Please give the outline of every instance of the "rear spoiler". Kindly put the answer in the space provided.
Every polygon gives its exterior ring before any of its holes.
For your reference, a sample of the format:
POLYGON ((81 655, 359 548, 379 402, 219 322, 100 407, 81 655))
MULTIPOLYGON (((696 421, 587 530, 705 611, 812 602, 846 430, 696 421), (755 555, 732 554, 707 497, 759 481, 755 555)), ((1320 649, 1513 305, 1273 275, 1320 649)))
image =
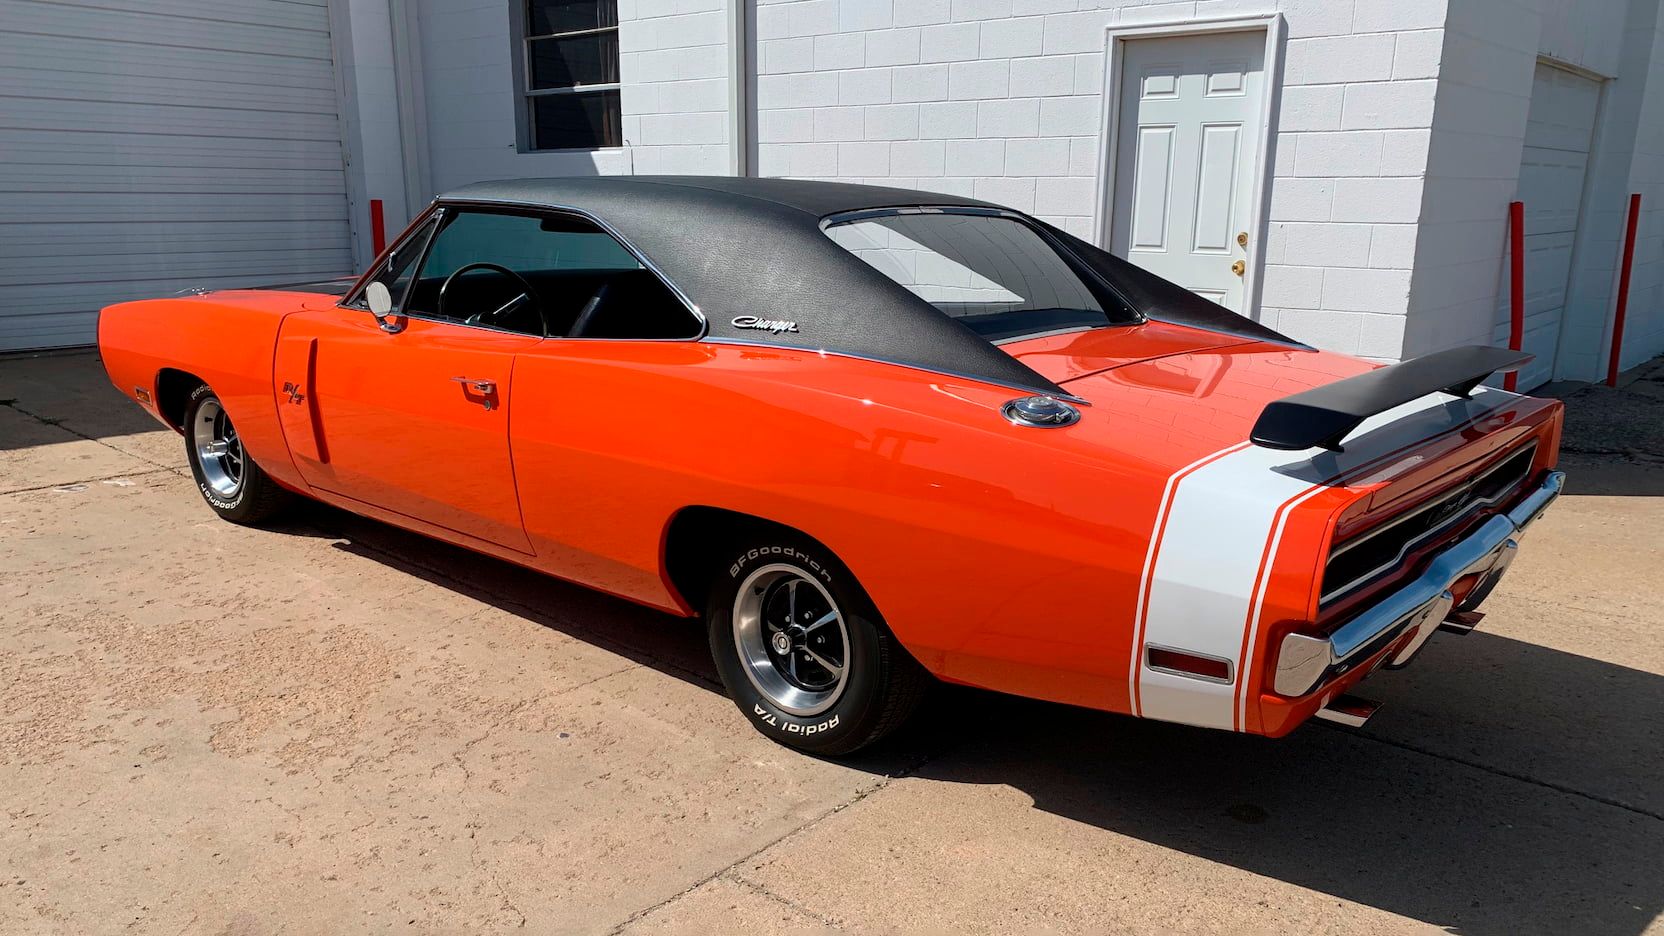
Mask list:
POLYGON ((1468 346, 1437 352, 1298 393, 1266 405, 1251 433, 1251 441, 1263 447, 1281 450, 1300 450, 1317 447, 1339 451, 1341 441, 1367 419, 1438 390, 1466 398, 1479 383, 1497 371, 1515 370, 1534 359, 1532 354, 1494 347, 1468 346))

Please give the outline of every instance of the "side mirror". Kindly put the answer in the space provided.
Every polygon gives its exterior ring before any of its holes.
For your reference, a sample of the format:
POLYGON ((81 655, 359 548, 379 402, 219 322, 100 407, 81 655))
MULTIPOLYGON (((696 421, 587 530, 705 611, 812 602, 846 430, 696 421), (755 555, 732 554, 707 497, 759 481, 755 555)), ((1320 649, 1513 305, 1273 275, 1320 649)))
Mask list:
POLYGON ((391 334, 401 331, 402 327, 388 317, 393 307, 391 293, 385 284, 379 281, 372 281, 365 289, 365 298, 371 312, 377 318, 382 330, 391 334))

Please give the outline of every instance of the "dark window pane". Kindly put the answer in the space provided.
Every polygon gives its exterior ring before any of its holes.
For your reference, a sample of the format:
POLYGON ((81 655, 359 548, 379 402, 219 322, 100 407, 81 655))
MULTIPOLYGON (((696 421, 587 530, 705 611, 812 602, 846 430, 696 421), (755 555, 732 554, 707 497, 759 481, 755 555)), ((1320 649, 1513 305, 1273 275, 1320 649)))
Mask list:
POLYGON ((563 39, 539 39, 528 42, 531 58, 531 85, 533 89, 559 88, 619 82, 619 53, 617 33, 611 31, 563 39))
POLYGON ((617 0, 528 0, 527 36, 536 36, 617 26, 617 0))
POLYGON ((594 92, 537 96, 529 98, 532 110, 533 148, 538 150, 553 149, 611 147, 622 146, 620 95, 616 90, 594 92))

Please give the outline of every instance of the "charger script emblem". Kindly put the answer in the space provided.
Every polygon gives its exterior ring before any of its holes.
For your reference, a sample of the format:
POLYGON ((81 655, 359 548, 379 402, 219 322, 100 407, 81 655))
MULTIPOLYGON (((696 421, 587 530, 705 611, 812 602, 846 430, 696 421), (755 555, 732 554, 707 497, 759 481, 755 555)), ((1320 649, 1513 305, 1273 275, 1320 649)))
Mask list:
POLYGON ((771 320, 747 315, 733 318, 731 322, 733 327, 743 329, 768 331, 777 335, 783 333, 799 333, 798 324, 793 321, 771 320))

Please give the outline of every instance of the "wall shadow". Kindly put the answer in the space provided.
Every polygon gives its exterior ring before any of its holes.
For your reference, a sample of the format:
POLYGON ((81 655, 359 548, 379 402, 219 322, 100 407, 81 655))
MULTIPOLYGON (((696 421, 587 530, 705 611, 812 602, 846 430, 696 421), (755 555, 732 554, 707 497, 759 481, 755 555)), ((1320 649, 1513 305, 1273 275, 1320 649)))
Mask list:
MULTIPOLYGON (((1637 936, 1664 910, 1664 787, 1658 783, 1664 739, 1664 677, 1480 632, 1464 639, 1439 638, 1410 670, 1376 677, 1366 692, 1390 703, 1364 733, 1309 725, 1279 742, 1188 728, 943 686, 906 731, 849 763, 878 775, 903 773, 944 782, 1007 785, 1031 796, 1035 809, 1464 934, 1568 933, 1637 936)), ((699 622, 673 617, 320 505, 280 532, 341 539, 337 546, 714 692, 721 692, 699 622)))

